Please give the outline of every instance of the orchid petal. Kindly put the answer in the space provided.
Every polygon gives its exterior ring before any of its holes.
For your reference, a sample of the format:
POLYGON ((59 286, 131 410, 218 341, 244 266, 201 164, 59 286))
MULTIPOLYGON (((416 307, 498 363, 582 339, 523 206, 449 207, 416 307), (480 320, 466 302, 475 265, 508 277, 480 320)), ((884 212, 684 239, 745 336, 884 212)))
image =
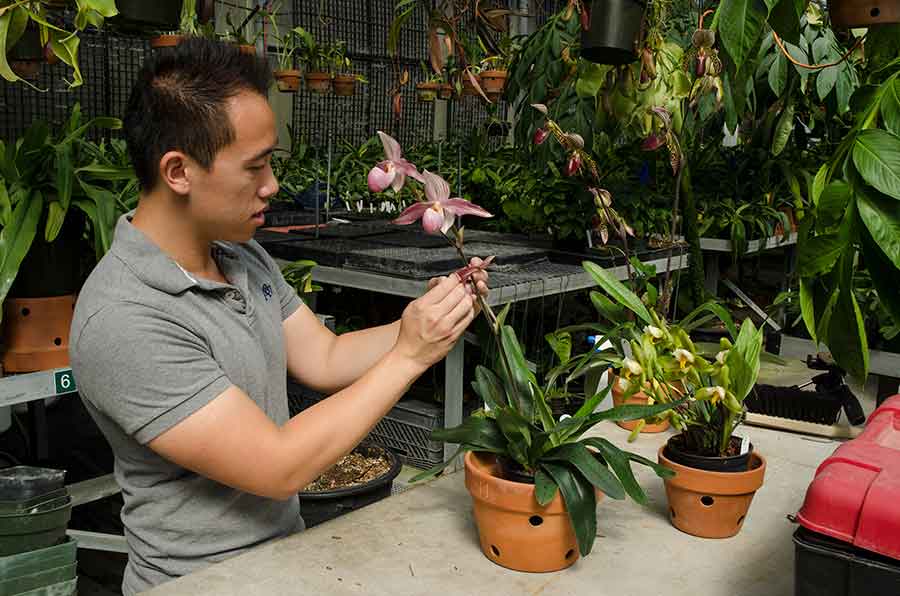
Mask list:
POLYGON ((455 216, 454 212, 449 209, 444 209, 444 219, 443 223, 441 227, 441 232, 446 235, 448 231, 452 228, 455 221, 455 216))
POLYGON ((398 142, 392 137, 381 131, 376 131, 381 140, 384 150, 386 159, 395 162, 401 159, 402 155, 402 151, 398 142))
POLYGON ((418 202, 412 205, 403 211, 392 223, 399 225, 407 225, 415 222, 422 218, 425 212, 431 206, 430 203, 418 202))
POLYGON ((382 166, 385 162, 373 167, 369 172, 367 178, 368 187, 371 192, 382 192, 388 188, 394 181, 397 174, 396 170, 388 164, 386 168, 382 166))
POLYGON ((394 162, 394 164, 400 172, 417 180, 424 183, 424 178, 415 165, 403 158, 400 158, 394 162))
POLYGON ((424 172, 425 195, 430 201, 442 203, 448 200, 450 193, 449 185, 442 177, 426 170, 424 172))
POLYGON ((491 213, 480 207, 462 198, 452 198, 442 202, 443 207, 448 211, 450 211, 459 216, 468 215, 474 215, 480 217, 489 218, 494 216, 491 213))
POLYGON ((541 112, 542 114, 547 115, 548 111, 546 105, 538 103, 536 104, 531 104, 531 108, 532 107, 541 112))
POLYGON ((422 224, 425 232, 429 234, 434 234, 441 230, 445 220, 445 218, 439 206, 430 205, 425 211, 422 217, 422 224))
POLYGON ((395 193, 399 192, 405 184, 406 178, 406 174, 402 170, 396 169, 396 175, 391 186, 395 193))

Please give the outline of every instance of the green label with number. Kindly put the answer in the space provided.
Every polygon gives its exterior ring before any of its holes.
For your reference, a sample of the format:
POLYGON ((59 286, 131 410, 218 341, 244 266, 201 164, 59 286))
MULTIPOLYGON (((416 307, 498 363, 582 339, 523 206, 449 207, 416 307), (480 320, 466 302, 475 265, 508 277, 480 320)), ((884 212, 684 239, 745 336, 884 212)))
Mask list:
POLYGON ((71 369, 64 369, 66 370, 55 371, 54 376, 55 388, 56 394, 62 394, 76 391, 76 382, 71 369))

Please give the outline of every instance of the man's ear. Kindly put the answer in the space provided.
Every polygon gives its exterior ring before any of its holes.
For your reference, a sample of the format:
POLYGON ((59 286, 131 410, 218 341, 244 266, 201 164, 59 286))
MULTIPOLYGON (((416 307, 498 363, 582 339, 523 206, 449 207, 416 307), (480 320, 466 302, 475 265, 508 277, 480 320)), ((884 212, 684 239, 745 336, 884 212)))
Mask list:
POLYGON ((187 170, 189 159, 185 154, 179 151, 169 151, 163 155, 160 161, 159 170, 160 178, 173 192, 184 197, 190 193, 190 181, 187 174, 187 170))

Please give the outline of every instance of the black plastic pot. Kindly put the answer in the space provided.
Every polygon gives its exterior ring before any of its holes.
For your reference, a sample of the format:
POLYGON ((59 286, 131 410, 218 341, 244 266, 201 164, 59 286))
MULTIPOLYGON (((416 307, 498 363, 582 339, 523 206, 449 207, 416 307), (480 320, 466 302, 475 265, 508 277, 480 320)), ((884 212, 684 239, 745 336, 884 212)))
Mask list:
POLYGON ((65 471, 53 469, 24 466, 14 466, 0 471, 0 501, 25 501, 35 499, 40 500, 63 488, 64 484, 65 471))
MULTIPOLYGON (((752 442, 747 453, 739 455, 722 457, 713 457, 697 455, 690 453, 685 449, 683 435, 678 434, 668 440, 664 454, 670 461, 692 468, 716 472, 744 472, 748 470, 750 458, 753 451, 752 442)), ((740 445, 742 438, 735 436, 731 436, 732 445, 740 445)))
POLYGON ((596 63, 616 65, 631 63, 637 59, 636 47, 645 8, 644 3, 636 0, 593 0, 590 4, 590 27, 582 33, 581 57, 596 63))
POLYGON ((299 492, 299 497, 302 516, 307 528, 312 527, 334 518, 378 501, 389 496, 394 478, 399 474, 402 466, 400 459, 389 449, 377 444, 369 444, 357 446, 356 451, 367 455, 376 449, 378 454, 384 453, 391 461, 391 466, 387 473, 364 484, 357 486, 330 491, 314 492, 299 492))
POLYGON ((497 461, 499 465, 502 478, 509 481, 527 484, 534 484, 534 475, 526 473, 524 469, 515 461, 506 457, 498 456, 497 461))

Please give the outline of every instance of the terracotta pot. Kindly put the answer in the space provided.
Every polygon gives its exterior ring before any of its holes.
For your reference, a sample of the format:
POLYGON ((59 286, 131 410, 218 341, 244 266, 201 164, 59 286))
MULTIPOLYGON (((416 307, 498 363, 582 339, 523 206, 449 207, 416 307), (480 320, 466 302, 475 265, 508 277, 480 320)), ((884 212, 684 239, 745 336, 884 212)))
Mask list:
MULTIPOLYGON (((545 508, 538 505, 534 493, 534 485, 509 481, 499 477, 499 466, 493 454, 470 452, 465 455, 465 478, 466 486, 473 498, 474 514, 482 550, 486 557, 497 564, 517 571, 536 572, 556 571, 569 567, 579 559, 577 540, 564 503, 559 492, 545 508)), ((598 502, 602 497, 602 493, 598 493, 598 502)))
POLYGON ((484 91, 489 97, 494 94, 499 95, 503 92, 506 84, 507 74, 507 70, 490 70, 484 71, 480 74, 480 83, 484 91))
POLYGON ((255 56, 256 54, 256 48, 254 45, 244 44, 237 44, 238 50, 239 48, 240 53, 255 56))
POLYGON ((49 298, 7 298, 3 305, 4 310, 3 343, 6 348, 3 358, 3 367, 6 372, 29 372, 69 366, 68 346, 69 334, 75 303, 75 294, 62 296, 49 298))
MULTIPOLYGON (((648 396, 642 391, 635 394, 625 399, 624 394, 624 390, 620 388, 619 381, 619 377, 613 375, 612 371, 609 372, 611 379, 614 406, 618 406, 626 404, 635 405, 648 405, 648 396)), ((669 429, 670 425, 668 419, 664 419, 658 423, 646 423, 643 427, 640 432, 649 434, 663 432, 669 429)), ((629 431, 634 430, 640 421, 637 419, 632 421, 616 421, 617 425, 629 431)))
POLYGON ((704 538, 725 538, 737 535, 744 522, 755 492, 762 486, 766 467, 766 460, 756 452, 751 455, 748 472, 713 472, 684 466, 671 461, 664 456, 664 446, 658 451, 658 460, 661 465, 675 471, 676 477, 664 481, 670 509, 670 520, 674 526, 685 533, 704 538))
MULTIPOLYGON (((791 232, 795 232, 799 229, 797 223, 793 209, 789 207, 783 207, 778 210, 786 214, 790 223, 791 232)), ((775 225, 774 234, 776 236, 780 236, 784 234, 784 229, 781 221, 775 225)))
POLYGON ((285 92, 297 92, 300 86, 301 74, 300 70, 277 70, 273 72, 277 85, 280 91, 285 92))
POLYGON ((454 88, 451 84, 447 83, 443 83, 439 85, 438 94, 438 99, 444 100, 448 100, 452 98, 454 88))
POLYGON ((863 2, 856 0, 831 0, 828 5, 828 11, 834 28, 865 27, 879 24, 896 23, 900 22, 900 5, 896 1, 886 0, 867 0, 863 2))
POLYGON ((331 88, 332 79, 329 73, 321 72, 307 72, 304 76, 307 86, 312 93, 322 94, 326 94, 331 88))
MULTIPOLYGON (((462 96, 480 96, 480 93, 478 92, 468 76, 462 76, 462 96)), ((482 83, 479 76, 475 75, 475 79, 478 83, 480 87, 482 83)))
POLYGON ((438 97, 441 85, 434 83, 426 83, 419 83, 416 85, 417 97, 420 102, 434 102, 438 97))
POLYGON ((356 77, 352 75, 336 75, 332 81, 333 90, 335 95, 345 97, 354 95, 356 86, 356 77))
POLYGON ((183 41, 187 38, 183 35, 167 34, 165 35, 160 35, 151 39, 150 42, 151 48, 156 49, 174 47, 178 46, 183 41))

